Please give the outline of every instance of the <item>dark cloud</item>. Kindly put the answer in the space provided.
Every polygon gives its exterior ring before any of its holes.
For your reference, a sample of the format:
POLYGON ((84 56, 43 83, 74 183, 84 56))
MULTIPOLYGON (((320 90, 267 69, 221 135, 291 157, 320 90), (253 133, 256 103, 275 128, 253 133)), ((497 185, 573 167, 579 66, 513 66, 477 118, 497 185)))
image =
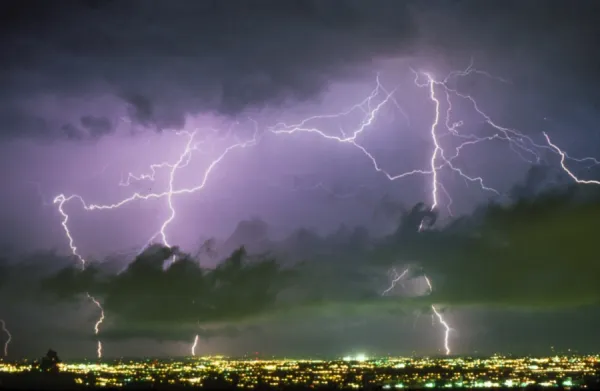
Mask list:
POLYGON ((156 341, 173 341, 177 342, 182 341, 189 342, 189 335, 195 335, 204 340, 209 340, 218 337, 231 338, 235 338, 243 334, 260 331, 255 327, 237 327, 232 325, 218 326, 209 328, 199 327, 194 324, 166 324, 163 322, 154 323, 150 322, 138 323, 129 323, 121 322, 103 332, 103 338, 107 341, 121 341, 144 338, 150 339, 156 341))
MULTIPOLYGON (((579 1, 577 7, 571 7, 563 1, 549 1, 542 8, 534 1, 494 1, 483 6, 477 1, 430 3, 383 0, 367 3, 351 0, 340 2, 258 0, 240 3, 221 2, 206 0, 171 3, 128 0, 100 2, 68 1, 50 5, 43 1, 2 1, 2 28, 0 44, 5 55, 0 71, 2 106, 11 108, 0 113, 4 136, 20 137, 41 134, 52 137, 66 136, 58 130, 64 124, 53 124, 31 99, 60 99, 86 99, 108 94, 116 98, 115 104, 128 108, 132 119, 143 125, 157 128, 180 127, 186 113, 211 112, 234 115, 251 108, 313 98, 326 88, 332 80, 340 80, 371 69, 373 58, 424 56, 437 69, 445 63, 465 65, 465 60, 473 55, 484 64, 514 75, 522 93, 539 89, 541 85, 552 85, 555 94, 576 91, 597 102, 597 89, 589 87, 598 67, 598 59, 593 50, 597 28, 594 18, 599 4, 594 1, 579 1), (35 126, 40 120, 48 122, 47 126, 35 126)), ((63 107, 71 116, 106 116, 91 106, 89 112, 63 107)), ((94 136, 108 133, 105 123, 94 123, 94 136)), ((561 109, 568 107, 562 99, 561 109)))
POLYGON ((98 117, 90 115, 85 115, 80 118, 78 125, 67 123, 60 127, 60 134, 57 136, 71 140, 77 141, 84 140, 94 140, 109 134, 114 130, 110 120, 104 117, 98 117))
POLYGON ((151 125, 153 121, 153 109, 152 104, 149 99, 143 96, 139 95, 131 95, 131 96, 124 98, 129 105, 129 113, 132 119, 141 124, 147 126, 151 125))
MULTIPOLYGON (((33 136, 45 135, 49 133, 55 134, 57 131, 51 132, 45 119, 32 113, 29 113, 12 108, 0 109, 0 120, 4 128, 11 129, 10 136, 21 137, 25 138, 33 136)), ((5 132, 2 133, 6 136, 5 132)))
POLYGON ((600 293, 594 277, 599 271, 596 261, 597 253, 591 233, 600 216, 600 210, 597 205, 597 196, 586 202, 575 202, 567 194, 546 195, 533 201, 522 201, 514 206, 506 208, 496 207, 489 210, 482 228, 480 240, 458 240, 445 246, 456 251, 449 251, 435 267, 437 273, 444 276, 443 285, 435 296, 454 304, 486 304, 508 306, 553 307, 598 304, 600 293))
POLYGON ((83 131, 79 128, 76 126, 72 124, 66 124, 61 127, 61 130, 66 138, 72 140, 79 140, 83 139, 84 135, 83 131))
POLYGON ((89 133, 91 138, 97 138, 111 133, 113 128, 111 123, 108 118, 101 117, 97 117, 90 115, 82 116, 80 120, 82 126, 87 129, 89 133))
MULTIPOLYGON (((522 196, 510 205, 490 204, 475 213, 444 226, 420 229, 420 223, 426 216, 434 223, 435 217, 423 203, 404 210, 394 233, 382 238, 371 237, 365 228, 352 229, 344 227, 328 236, 320 236, 308 230, 299 230, 284 241, 264 241, 265 224, 257 219, 244 222, 226 243, 230 246, 245 243, 266 255, 250 255, 241 247, 212 268, 201 267, 201 260, 182 253, 178 248, 151 247, 137 257, 122 272, 115 274, 113 265, 93 264, 84 271, 74 267, 62 268, 68 260, 51 253, 37 255, 19 263, 3 266, 7 271, 2 290, 15 298, 42 300, 46 303, 72 301, 90 292, 102 302, 112 326, 106 326, 108 338, 122 339, 130 335, 167 340, 188 339, 191 332, 197 332, 206 337, 235 335, 263 319, 301 319, 309 314, 340 314, 409 313, 417 309, 426 310, 430 304, 440 305, 440 309, 466 307, 548 309, 572 308, 598 304, 600 297, 595 229, 600 218, 600 195, 596 188, 574 186, 566 188, 552 188, 541 193, 522 196), (381 297, 391 280, 388 272, 393 266, 398 270, 410 267, 405 286, 398 286, 390 296, 381 297), (434 288, 431 294, 425 284, 424 275, 432 280, 434 288), (30 295, 22 294, 26 285, 30 295)), ((540 169, 533 169, 525 183, 541 183, 545 177, 540 169)))
MULTIPOLYGON (((85 2, 66 2, 55 8, 37 0, 26 5, 15 2, 3 3, 4 27, 3 52, 16 53, 5 60, 0 77, 5 83, 3 100, 9 100, 18 106, 21 99, 30 95, 89 96, 95 93, 112 93, 124 100, 133 118, 144 125, 151 124, 159 128, 181 126, 184 113, 206 111, 236 114, 248 107, 282 103, 288 99, 306 99, 318 93, 333 75, 344 76, 347 68, 369 60, 372 56, 385 53, 392 45, 398 50, 406 47, 415 31, 405 7, 388 1, 383 8, 365 10, 361 5, 349 2, 335 5, 309 1, 285 2, 262 0, 239 4, 205 1, 188 1, 175 5, 163 3, 150 4, 142 1, 106 2, 92 6, 85 2)), ((17 128, 4 131, 15 135, 17 128)))

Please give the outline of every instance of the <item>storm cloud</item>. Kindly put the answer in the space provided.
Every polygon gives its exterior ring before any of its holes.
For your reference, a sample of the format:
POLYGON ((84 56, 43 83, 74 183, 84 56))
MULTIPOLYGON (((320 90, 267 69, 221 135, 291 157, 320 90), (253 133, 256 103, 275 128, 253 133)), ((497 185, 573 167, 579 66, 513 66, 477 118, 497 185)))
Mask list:
MULTIPOLYGON (((353 0, 338 2, 257 0, 241 4, 208 0, 178 2, 177 6, 167 2, 123 1, 67 1, 51 5, 43 1, 4 1, 1 6, 2 26, 0 45, 4 54, 0 75, 2 85, 0 119, 3 138, 30 137, 82 139, 99 137, 114 131, 117 123, 126 118, 143 127, 152 129, 181 128, 187 114, 212 112, 234 117, 249 110, 284 106, 318 97, 331 83, 372 74, 373 61, 402 57, 426 68, 432 65, 443 73, 447 67, 464 67, 466 59, 475 55, 479 63, 494 72, 509 64, 513 80, 525 96, 550 84, 556 94, 567 94, 577 88, 579 103, 598 98, 596 89, 589 87, 599 63, 591 40, 598 28, 592 19, 598 8, 598 2, 581 0, 575 8, 562 1, 548 1, 541 8, 536 1, 491 1, 484 5, 475 1, 437 2, 431 3, 379 0, 375 5, 353 0), (586 28, 573 29, 573 21, 586 28)), ((571 110, 564 101, 554 109, 571 110)))
POLYGON ((595 227, 600 217, 600 193, 594 188, 573 186, 546 190, 532 196, 522 197, 507 205, 491 204, 481 208, 470 217, 464 217, 441 227, 419 230, 420 221, 431 213, 422 203, 403 212, 395 232, 385 237, 373 237, 363 228, 343 228, 325 237, 301 230, 282 241, 271 241, 250 231, 265 229, 260 221, 242 222, 230 239, 221 244, 254 246, 257 253, 249 254, 242 246, 212 268, 202 267, 209 254, 206 250, 193 258, 176 248, 150 247, 117 273, 107 264, 93 264, 83 271, 77 266, 64 266, 68 260, 49 260, 53 255, 38 255, 17 263, 3 265, 10 282, 2 288, 3 294, 18 300, 42 300, 47 303, 77 302, 89 292, 102 302, 106 315, 110 320, 104 338, 126 339, 127 335, 165 340, 185 340, 194 329, 205 338, 217 336, 237 336, 242 330, 255 330, 265 319, 300 319, 308 314, 374 315, 385 313, 410 313, 416 309, 427 310, 432 303, 442 308, 469 308, 526 309, 540 312, 598 304, 600 293, 596 280, 599 271, 596 259, 595 227), (391 281, 390 268, 411 270, 399 285, 383 296, 391 281), (434 288, 431 292, 425 285, 424 275, 431 279, 434 288), (37 287, 27 295, 22 294, 22 286, 37 287), (38 270, 34 276, 25 270, 38 270))

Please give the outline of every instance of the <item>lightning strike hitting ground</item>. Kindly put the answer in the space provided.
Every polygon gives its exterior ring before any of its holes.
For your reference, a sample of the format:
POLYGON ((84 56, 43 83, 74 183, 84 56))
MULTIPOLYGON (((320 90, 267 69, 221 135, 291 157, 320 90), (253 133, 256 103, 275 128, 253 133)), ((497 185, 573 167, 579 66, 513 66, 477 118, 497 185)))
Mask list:
POLYGON ((3 353, 5 358, 8 356, 8 347, 12 339, 12 335, 11 334, 7 328, 5 321, 2 319, 0 319, 0 323, 1 331, 2 331, 6 334, 7 338, 4 344, 3 353))
MULTIPOLYGON (((77 251, 77 247, 75 247, 73 238, 67 225, 69 217, 67 213, 64 212, 63 208, 64 204, 69 200, 62 195, 60 195, 54 198, 54 204, 58 203, 58 212, 63 216, 62 225, 66 235, 68 239, 71 252, 79 261, 81 265, 82 271, 86 269, 86 261, 77 251)), ((96 336, 99 332, 99 327, 104 320, 104 312, 102 307, 100 303, 92 296, 88 293, 86 293, 87 297, 99 308, 101 312, 100 317, 97 321, 94 328, 96 336)), ((102 344, 99 339, 97 342, 97 352, 98 358, 102 358, 102 344)))
POLYGON ((199 339, 199 335, 196 335, 193 342, 191 349, 191 355, 194 356, 196 355, 196 348, 198 344, 199 339))
POLYGON ((448 340, 451 329, 442 316, 438 311, 434 305, 430 305, 433 311, 442 325, 444 326, 445 330, 444 344, 446 355, 450 355, 451 351, 449 347, 449 342, 448 340))
MULTIPOLYGON (((492 76, 487 72, 475 69, 472 63, 464 70, 451 72, 442 80, 438 80, 430 73, 414 71, 414 83, 417 87, 426 88, 434 110, 430 130, 432 145, 429 168, 413 170, 393 175, 382 168, 375 156, 358 140, 375 121, 379 112, 391 101, 409 122, 408 118, 394 97, 396 89, 389 91, 384 88, 377 77, 375 88, 364 100, 347 110, 336 114, 312 116, 292 125, 281 122, 267 128, 259 135, 256 123, 253 137, 246 141, 237 141, 224 149, 207 167, 200 175, 199 183, 186 187, 178 187, 175 183, 177 171, 189 164, 195 152, 202 152, 199 147, 202 142, 194 143, 196 132, 177 132, 188 139, 176 162, 164 162, 150 165, 150 173, 138 175, 129 174, 119 185, 126 186, 133 181, 154 180, 158 169, 169 169, 168 190, 146 193, 134 192, 131 196, 116 202, 104 204, 89 203, 77 194, 69 195, 60 194, 53 199, 62 218, 62 225, 72 253, 80 262, 84 269, 86 262, 79 252, 68 224, 69 216, 65 209, 66 204, 75 201, 79 202, 85 211, 95 211, 116 209, 131 202, 166 198, 169 215, 147 243, 151 244, 158 236, 164 245, 171 246, 167 235, 168 227, 176 220, 175 196, 194 193, 204 189, 212 173, 230 152, 258 144, 260 137, 308 133, 324 139, 357 148, 372 164, 376 172, 382 173, 391 181, 415 175, 431 176, 431 195, 432 211, 440 205, 440 189, 448 200, 446 206, 451 215, 452 198, 442 183, 442 170, 447 169, 457 174, 467 182, 477 183, 483 190, 499 195, 499 191, 486 185, 483 178, 469 175, 454 163, 464 150, 485 142, 504 141, 517 156, 527 162, 534 163, 541 161, 539 152, 543 150, 560 154, 562 168, 575 180, 581 183, 599 184, 600 182, 579 180, 566 168, 565 159, 581 162, 589 160, 596 164, 600 163, 592 158, 574 159, 563 152, 545 135, 548 145, 537 144, 532 138, 518 131, 498 125, 483 111, 473 97, 449 86, 449 82, 455 78, 481 75, 505 83, 509 81, 492 76), (476 114, 480 116, 493 132, 487 135, 464 134, 459 131, 464 121, 452 121, 453 98, 469 102, 476 114), (322 130, 311 124, 315 121, 334 120, 360 111, 365 115, 354 130, 348 131, 335 126, 337 135, 322 130), (441 141, 444 136, 461 141, 453 147, 454 153, 448 154, 448 148, 441 141), (446 109, 442 118, 443 105, 446 109), (446 130, 441 130, 443 124, 446 130)), ((451 352, 447 346, 448 327, 436 309, 432 308, 446 329, 446 352, 451 352)))
MULTIPOLYGON (((438 312, 437 308, 432 303, 431 308, 438 319, 445 329, 444 340, 444 346, 446 354, 448 356, 451 352, 449 345, 449 335, 451 328, 444 319, 440 312, 438 312)), ((429 278, 426 276, 424 276, 426 282, 430 291, 430 295, 433 291, 433 288, 429 278)))
MULTIPOLYGON (((95 335, 97 336, 98 335, 100 330, 100 326, 104 320, 105 317, 103 308, 99 302, 93 297, 88 293, 87 292, 87 297, 99 308, 100 312, 100 316, 99 318, 96 322, 94 326, 95 335)), ((98 340, 97 343, 97 356, 98 358, 102 358, 102 344, 100 340, 98 340)))

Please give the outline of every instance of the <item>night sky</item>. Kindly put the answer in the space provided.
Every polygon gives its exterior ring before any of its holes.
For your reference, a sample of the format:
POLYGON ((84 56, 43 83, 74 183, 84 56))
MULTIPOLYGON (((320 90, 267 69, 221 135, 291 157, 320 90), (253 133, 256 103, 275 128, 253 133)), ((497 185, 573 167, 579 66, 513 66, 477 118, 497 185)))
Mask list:
POLYGON ((445 354, 443 318, 451 328, 447 339, 452 354, 545 354, 558 351, 598 352, 600 345, 600 256, 596 248, 600 215, 600 148, 600 59, 597 48, 599 3, 595 1, 357 1, 278 0, 236 1, 0 1, 0 184, 0 314, 12 336, 7 357, 39 356, 52 347, 64 358, 95 357, 99 339, 105 356, 187 356, 198 334, 197 354, 305 356, 363 353, 370 355, 445 354), (103 307, 105 317, 94 335, 99 308, 90 297, 103 307), (389 291, 392 280, 408 269, 389 291))

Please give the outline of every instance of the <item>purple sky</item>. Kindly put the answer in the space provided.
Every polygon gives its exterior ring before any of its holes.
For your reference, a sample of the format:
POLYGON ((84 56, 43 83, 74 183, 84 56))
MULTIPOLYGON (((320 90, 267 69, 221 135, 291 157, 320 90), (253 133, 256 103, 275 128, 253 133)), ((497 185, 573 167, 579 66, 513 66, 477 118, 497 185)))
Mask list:
MULTIPOLYGON (((54 196, 78 194, 90 203, 111 204, 137 193, 160 193, 168 190, 168 168, 158 169, 155 180, 135 181, 128 187, 118 185, 129 174, 150 174, 150 164, 178 161, 188 137, 178 131, 196 132, 195 141, 203 141, 186 166, 177 171, 174 189, 199 185, 209 165, 229 147, 258 133, 256 145, 231 151, 213 169, 204 188, 195 193, 172 196, 176 216, 166 230, 168 242, 193 253, 207 237, 222 243, 234 232, 240 221, 258 218, 267 223, 269 239, 282 240, 303 226, 326 236, 342 225, 367 227, 376 238, 390 234, 397 227, 398 210, 385 209, 385 198, 408 208, 420 201, 432 205, 432 175, 418 175, 390 181, 356 145, 326 139, 322 134, 341 136, 341 129, 351 133, 391 91, 395 91, 356 141, 376 159, 380 169, 392 175, 428 167, 437 141, 448 158, 465 141, 502 134, 457 93, 472 96, 495 124, 522 132, 511 141, 495 140, 465 146, 453 164, 469 177, 479 178, 501 195, 482 189, 477 180, 468 181, 447 167, 438 171, 439 227, 493 199, 508 203, 515 185, 522 184, 533 162, 549 168, 544 185, 567 184, 556 153, 548 149, 542 131, 573 157, 600 156, 597 126, 598 95, 595 51, 590 55, 592 23, 584 18, 593 11, 565 10, 566 4, 551 2, 543 13, 535 2, 495 2, 490 11, 471 1, 426 6, 381 0, 369 7, 351 0, 337 6, 301 1, 297 7, 266 2, 243 6, 184 2, 178 5, 136 2, 75 2, 50 10, 40 1, 26 9, 10 1, 6 9, 14 21, 4 29, 0 43, 5 53, 15 53, 0 70, 0 82, 6 86, 0 94, 0 160, 3 189, 0 196, 1 243, 8 259, 17 261, 37 251, 55 250, 59 258, 71 253, 54 196), (310 117, 340 113, 364 100, 378 85, 382 83, 377 98, 348 115, 307 122, 324 133, 299 132, 289 135, 269 132, 310 117), (441 82, 450 72, 470 69, 482 71, 452 78, 433 89, 441 111, 434 141, 431 134, 436 108, 428 87, 414 84, 428 82, 427 74, 441 82), (453 108, 447 123, 447 92, 453 108)), ((249 351, 303 355, 364 350, 380 353, 440 352, 443 328, 430 325, 429 307, 407 310, 400 314, 372 311, 366 315, 312 313, 300 322, 277 316, 247 323, 209 324, 215 329, 236 328, 236 337, 220 336, 202 341, 202 352, 240 354, 249 351)), ((544 352, 550 345, 587 349, 588 329, 576 336, 564 325, 535 338, 537 328, 568 314, 592 328, 599 320, 597 306, 579 313, 571 307, 534 314, 480 304, 476 306, 448 305, 445 314, 453 328, 450 341, 456 353, 491 352, 507 345, 516 351, 528 339, 523 351, 544 352)), ((95 261, 126 251, 118 266, 123 269, 157 232, 170 213, 165 197, 153 200, 136 200, 116 210, 86 211, 76 199, 63 204, 79 255, 95 261)), ((94 354, 94 309, 83 299, 74 304, 11 304, 10 291, 0 301, 0 315, 14 331, 10 351, 19 356, 39 354, 48 343, 70 358, 94 354), (60 312, 71 326, 47 317, 60 312), (48 336, 37 339, 42 317, 48 336)), ((105 342, 106 355, 186 355, 190 343, 132 339, 105 342)), ((593 163, 569 161, 575 173, 589 179, 598 179, 593 163)), ((441 270, 425 270, 440 284, 451 277, 441 270)), ((421 261, 401 258, 399 264, 421 261)))

